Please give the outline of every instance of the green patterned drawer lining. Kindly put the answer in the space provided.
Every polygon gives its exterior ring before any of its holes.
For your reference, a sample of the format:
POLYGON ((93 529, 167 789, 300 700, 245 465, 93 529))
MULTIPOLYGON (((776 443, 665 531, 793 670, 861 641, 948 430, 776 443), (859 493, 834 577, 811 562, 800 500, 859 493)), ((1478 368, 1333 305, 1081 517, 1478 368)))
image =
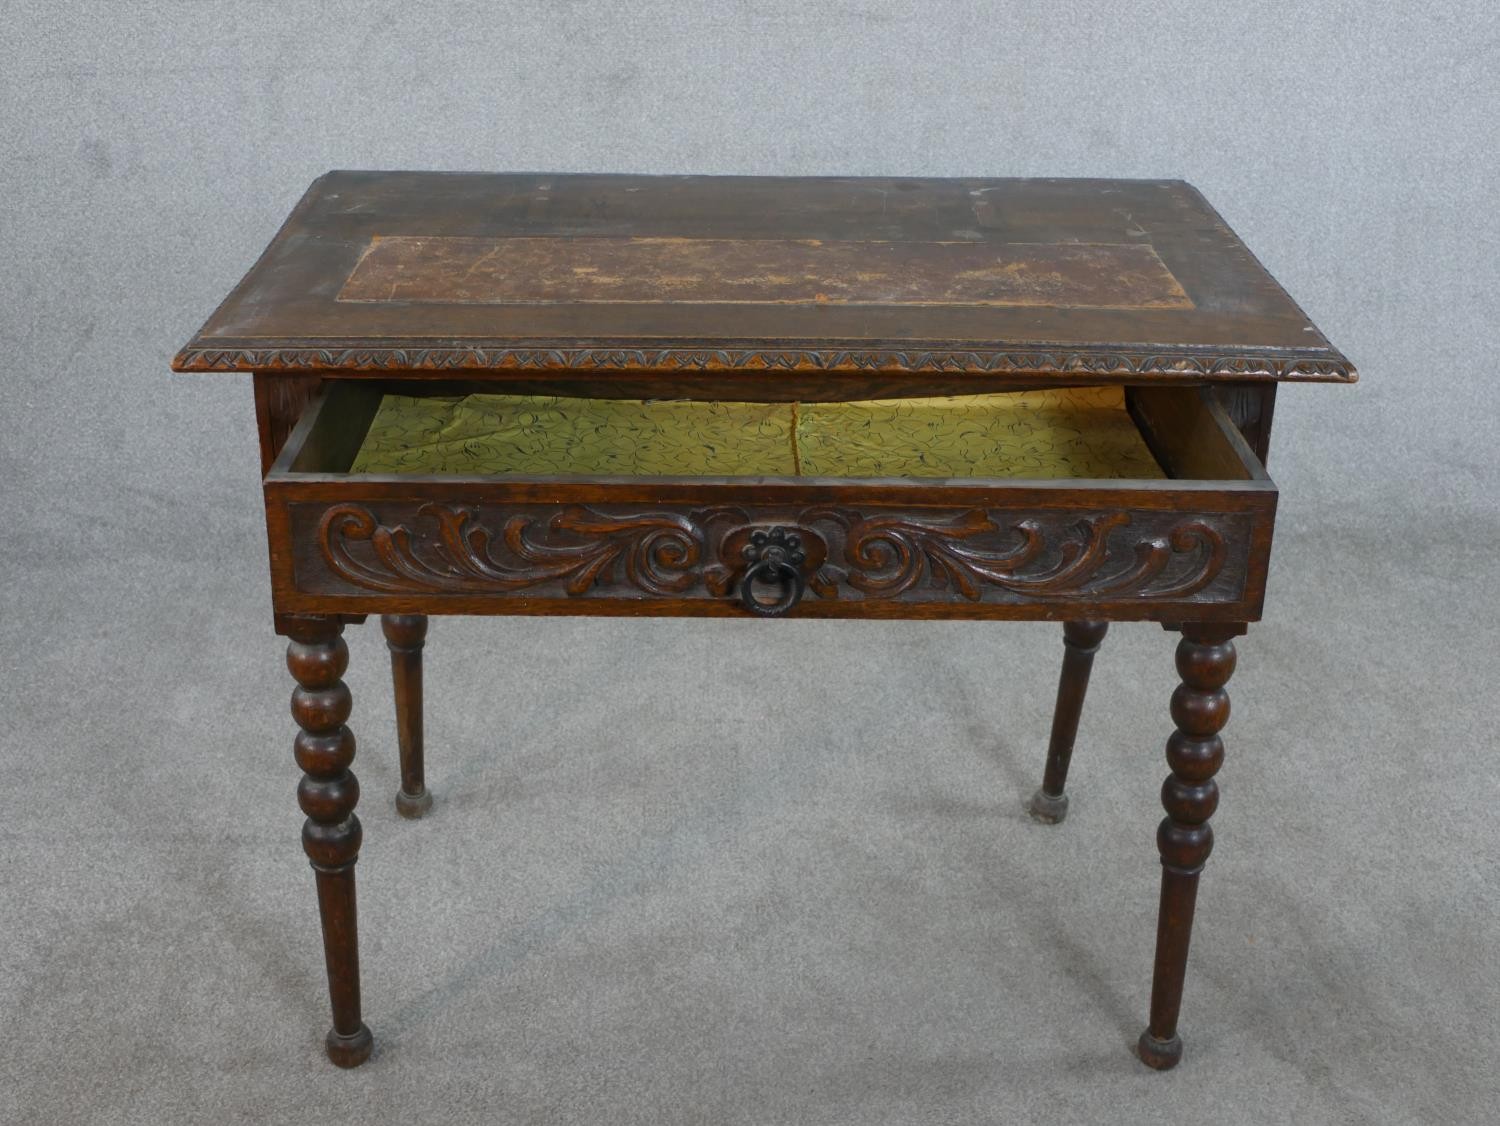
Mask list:
POLYGON ((445 397, 385 396, 349 472, 353 473, 442 475, 799 476, 846 478, 1160 478, 1164 475, 1125 410, 1121 388, 1094 387, 967 396, 838 402, 767 403, 673 400, 621 400, 492 394, 445 397))

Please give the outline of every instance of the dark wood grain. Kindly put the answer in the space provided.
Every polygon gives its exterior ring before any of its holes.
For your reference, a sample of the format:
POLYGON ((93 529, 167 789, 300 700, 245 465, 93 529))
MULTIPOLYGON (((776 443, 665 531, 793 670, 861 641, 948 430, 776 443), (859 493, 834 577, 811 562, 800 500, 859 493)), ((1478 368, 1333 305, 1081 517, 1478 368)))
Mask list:
POLYGON ((362 838, 361 824, 354 812, 359 796, 358 780, 349 769, 355 754, 355 738, 345 724, 352 708, 351 694, 341 678, 349 661, 341 624, 337 619, 307 618, 288 622, 287 665, 298 683, 291 700, 292 715, 301 729, 295 740, 295 759, 304 772, 298 788, 298 802, 306 817, 302 833, 303 847, 315 872, 333 1017, 325 1048, 331 1061, 343 1068, 355 1067, 369 1056, 373 1039, 361 1016, 354 870, 362 838))
POLYGON ((382 617, 382 628, 391 656, 401 778, 401 784, 395 799, 396 808, 402 816, 413 819, 422 817, 432 806, 432 797, 425 785, 423 727, 423 652, 428 626, 428 618, 421 614, 390 614, 382 617))
POLYGON ((1175 478, 1209 480, 1268 479, 1249 445, 1216 396, 1181 388, 1138 387, 1127 389, 1127 406, 1156 458, 1175 478))
POLYGON ((292 504, 287 513, 293 547, 290 587, 276 594, 283 609, 382 612, 395 600, 421 597, 432 612, 444 612, 448 600, 502 614, 513 600, 529 613, 537 599, 567 602, 569 612, 618 611, 623 602, 643 614, 718 614, 735 611, 734 591, 745 564, 739 550, 752 528, 793 529, 808 547, 805 578, 810 593, 796 611, 814 616, 862 616, 873 602, 906 608, 908 616, 978 616, 1044 604, 1144 620, 1170 614, 1241 615, 1258 604, 1264 592, 1248 588, 1250 525, 1267 513, 1222 506, 1200 495, 1196 507, 1175 512, 1122 506, 910 508, 889 504, 667 506, 393 503, 292 504))
POLYGON ((262 475, 267 473, 295 426, 318 391, 321 380, 315 376, 266 372, 260 372, 253 377, 262 475))
POLYGON ((1137 414, 1169 436, 1152 442, 1173 479, 1148 481, 819 479, 815 478, 447 477, 348 475, 346 469, 386 387, 335 380, 300 421, 265 481, 275 601, 281 613, 528 613, 723 615, 749 612, 734 595, 746 528, 784 526, 801 534, 808 547, 807 597, 793 613, 829 617, 1027 617, 1126 619, 1256 619, 1262 600, 1277 492, 1223 408, 1195 388, 1158 388, 1137 403, 1137 414))
POLYGON ((1321 335, 1196 190, 1178 181, 783 178, 376 172, 333 172, 315 182, 256 266, 173 362, 179 370, 340 371, 354 373, 504 369, 558 372, 757 372, 770 380, 788 373, 1035 374, 1177 383, 1211 380, 1353 380, 1355 370, 1321 335), (634 300, 587 300, 599 287, 538 302, 520 278, 511 299, 478 301, 457 283, 475 267, 501 255, 509 238, 533 257, 551 239, 561 261, 584 239, 622 255, 630 241, 696 246, 689 268, 639 261, 614 272, 634 300), (846 276, 841 285, 874 301, 836 300, 841 288, 815 284, 820 246, 829 260, 849 255, 900 258, 896 289, 846 276), (794 296, 772 303, 747 301, 731 254, 714 255, 714 241, 737 246, 778 243, 802 255, 760 271, 758 286, 794 296), (952 255, 979 256, 982 277, 1017 263, 1027 304, 988 305, 959 287, 952 255), (476 244, 488 247, 463 271, 450 270, 438 248, 476 244), (409 269, 385 261, 384 240, 400 240, 409 269), (370 256, 383 264, 374 290, 357 283, 370 256), (400 300, 340 299, 354 277, 357 297, 395 293, 400 300), (1149 285, 1134 259, 1155 263, 1149 285))
POLYGON ((1225 749, 1219 733, 1229 718, 1230 706, 1225 687, 1236 666, 1236 651, 1232 638, 1243 632, 1243 625, 1190 623, 1182 626, 1182 639, 1177 648, 1176 665, 1182 681, 1171 698, 1171 712, 1176 728, 1167 742, 1166 753, 1171 772, 1162 787, 1162 803, 1166 813, 1156 836, 1163 869, 1149 1023, 1137 1044, 1140 1058, 1151 1067, 1164 1071, 1178 1064, 1183 1050, 1177 1030, 1199 878, 1214 843, 1209 819, 1217 808, 1219 793, 1214 777, 1222 764, 1225 749))
MULTIPOLYGON (((1163 869, 1150 1019, 1138 1052, 1150 1067, 1172 1067, 1182 1055, 1177 1029, 1199 876, 1210 849, 1234 638, 1262 613, 1278 493, 1266 470, 1278 381, 1353 381, 1356 373, 1195 190, 1179 181, 786 178, 339 172, 315 182, 257 263, 172 363, 178 371, 253 371, 275 628, 288 637, 305 848, 316 875, 333 1020, 326 1047, 334 1064, 355 1067, 370 1055, 372 1036, 361 1018, 354 871, 361 843, 343 627, 378 612, 390 650, 401 761, 400 812, 426 811, 421 660, 429 613, 749 616, 757 604, 751 566, 782 593, 768 607, 805 617, 1062 620, 1066 639, 1044 781, 1031 810, 1058 821, 1093 658, 1110 620, 1156 620, 1182 630, 1159 846, 1163 869), (522 393, 595 397, 826 401, 969 394, 1096 384, 1124 385, 1130 413, 1168 478, 1150 481, 354 475, 348 472, 384 394, 522 393)), ((208 536, 219 514, 188 508, 175 517, 208 536)))
POLYGON ((1072 621, 1064 623, 1065 652, 1059 680, 1043 781, 1027 806, 1034 819, 1047 823, 1060 823, 1066 816, 1068 803, 1065 786, 1094 657, 1107 632, 1108 623, 1103 621, 1072 621))
POLYGON ((1214 390, 1226 413, 1234 423, 1263 467, 1267 467, 1269 463, 1270 440, 1277 390, 1276 383, 1227 383, 1216 386, 1214 390))

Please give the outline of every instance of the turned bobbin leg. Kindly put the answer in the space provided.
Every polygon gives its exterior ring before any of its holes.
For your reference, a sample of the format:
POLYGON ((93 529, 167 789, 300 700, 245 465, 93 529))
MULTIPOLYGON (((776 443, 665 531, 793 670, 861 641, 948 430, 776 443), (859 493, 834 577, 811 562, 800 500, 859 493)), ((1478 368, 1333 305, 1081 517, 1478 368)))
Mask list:
POLYGON ((1074 621, 1064 623, 1065 652, 1059 681, 1043 782, 1027 806, 1033 818, 1046 823, 1060 823, 1066 815, 1068 805, 1065 784, 1094 656, 1107 631, 1108 623, 1100 621, 1074 621))
POLYGON ((1177 1028, 1199 876, 1213 846, 1213 833, 1208 821, 1217 807, 1219 794, 1214 776, 1222 764, 1224 749, 1219 733, 1229 718, 1230 702, 1224 687, 1235 668, 1236 654, 1232 638, 1244 631, 1240 625, 1184 624, 1176 653, 1176 665, 1182 680, 1171 699, 1171 712, 1176 728, 1167 741, 1166 754, 1171 772, 1163 785, 1161 797, 1166 816, 1158 828, 1157 840, 1163 870, 1149 1024, 1137 1043, 1140 1057, 1148 1066, 1163 1070, 1175 1066, 1182 1056, 1182 1044, 1177 1028))
POLYGON ((422 653, 428 626, 426 614, 383 615, 382 628, 391 656, 401 775, 401 786, 395 800, 397 810, 405 818, 419 818, 431 808, 432 800, 424 781, 422 653))
POLYGON ((371 1054, 372 1034, 361 1020, 354 869, 361 841, 361 826, 354 812, 358 797, 358 782, 348 768, 355 755, 355 739, 345 724, 352 706, 351 695, 341 678, 349 658, 338 619, 305 618, 288 621, 287 664, 298 685, 292 693, 291 712, 301 729, 295 739, 295 757, 304 774, 298 788, 299 804, 307 817, 302 832, 303 846, 315 873, 334 1023, 326 1039, 327 1056, 340 1067, 356 1067, 371 1054))

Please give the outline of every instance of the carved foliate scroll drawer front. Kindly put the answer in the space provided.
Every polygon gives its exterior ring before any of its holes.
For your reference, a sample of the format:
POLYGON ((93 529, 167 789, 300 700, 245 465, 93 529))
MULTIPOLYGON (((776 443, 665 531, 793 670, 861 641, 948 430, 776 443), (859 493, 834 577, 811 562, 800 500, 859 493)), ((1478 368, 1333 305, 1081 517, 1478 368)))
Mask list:
MULTIPOLYGON (((277 610, 288 613, 388 611, 908 617, 1069 617, 1249 619, 1259 616, 1276 496, 1274 487, 1252 463, 1223 480, 1078 480, 576 477, 350 474, 355 437, 340 436, 339 418, 369 422, 336 395, 312 407, 266 480, 277 610)), ((1253 457, 1222 416, 1210 413, 1221 467, 1253 457)))
MULTIPOLYGON (((746 603, 742 583, 753 567, 756 532, 794 542, 802 560, 788 566, 797 577, 769 575, 766 582, 803 585, 797 604, 814 613, 870 612, 870 603, 1028 605, 1070 604, 1079 602, 1241 604, 1246 592, 1256 513, 1102 508, 970 507, 898 508, 872 501, 784 506, 420 501, 393 499, 289 504, 295 588, 307 594, 353 598, 369 595, 473 599, 513 596, 570 601, 665 599, 746 603)), ((787 595, 769 592, 746 607, 776 607, 787 595)))

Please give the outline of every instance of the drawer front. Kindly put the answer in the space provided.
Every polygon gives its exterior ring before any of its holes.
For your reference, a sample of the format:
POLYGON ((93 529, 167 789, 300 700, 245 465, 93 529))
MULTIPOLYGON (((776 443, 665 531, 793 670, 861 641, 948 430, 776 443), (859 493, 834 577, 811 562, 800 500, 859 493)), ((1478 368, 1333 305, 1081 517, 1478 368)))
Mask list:
POLYGON ((792 616, 1226 619, 1251 621, 1260 614, 1276 499, 1274 486, 1095 490, 1002 487, 906 490, 864 486, 679 486, 682 495, 646 496, 606 485, 513 487, 480 481, 391 485, 350 483, 267 482, 276 607, 282 613, 452 612, 716 615, 785 612, 792 616), (746 604, 745 578, 752 570, 760 581, 746 604))

